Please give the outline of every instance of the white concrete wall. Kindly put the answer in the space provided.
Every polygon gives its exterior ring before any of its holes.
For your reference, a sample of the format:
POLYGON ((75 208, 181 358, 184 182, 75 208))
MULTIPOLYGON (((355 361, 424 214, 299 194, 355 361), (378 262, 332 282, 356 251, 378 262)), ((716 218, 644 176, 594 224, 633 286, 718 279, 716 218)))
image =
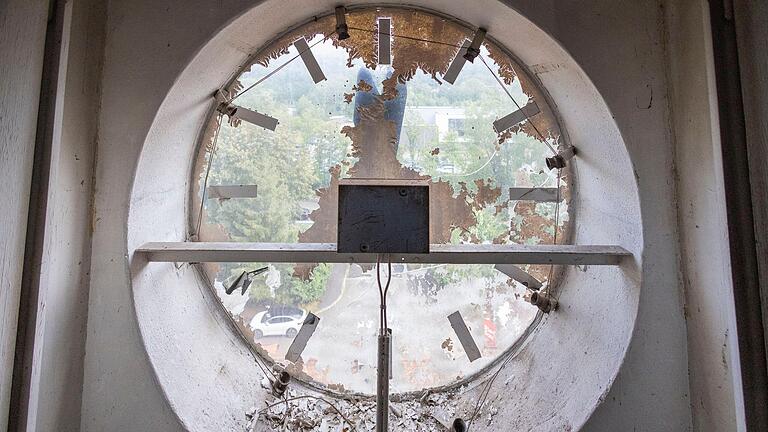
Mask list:
POLYGON ((31 366, 24 420, 25 430, 78 431, 80 425, 82 374, 85 340, 88 286, 89 278, 92 182, 96 143, 97 96, 99 88, 103 21, 105 8, 94 0, 69 0, 60 4, 62 30, 58 42, 60 49, 57 75, 50 77, 54 104, 50 137, 50 169, 47 178, 41 176, 41 193, 46 193, 40 199, 47 204, 44 215, 39 215, 38 223, 45 223, 42 244, 39 280, 34 298, 30 296, 29 301, 35 310, 31 312, 28 332, 34 331, 34 339, 27 337, 26 343, 32 343, 31 351, 32 359, 25 359, 31 366))
POLYGON ((602 8, 585 8, 582 2, 572 8, 557 6, 560 19, 552 24, 562 35, 560 39, 579 61, 605 98, 622 132, 629 150, 638 184, 642 211, 644 241, 643 262, 643 289, 632 342, 624 364, 614 384, 584 430, 589 431, 683 431, 691 429, 685 323, 683 313, 683 292, 679 272, 679 259, 674 170, 674 153, 669 125, 668 92, 665 60, 664 13, 659 1, 614 2, 602 8), (573 27, 574 18, 578 22, 584 21, 584 31, 572 36, 561 33, 573 27))
MULTIPOLYGON (((688 430, 691 426, 688 395, 687 353, 678 262, 673 154, 670 136, 663 36, 663 10, 653 1, 595 1, 586 8, 582 1, 507 1, 556 39, 585 72, 590 82, 603 97, 627 147, 633 166, 617 166, 636 178, 642 215, 642 239, 643 287, 639 297, 640 309, 632 343, 622 371, 586 430, 688 430)), ((155 380, 158 375, 163 382, 164 371, 152 370, 137 330, 128 280, 127 213, 131 191, 131 180, 146 137, 156 113, 180 73, 198 51, 223 26, 252 4, 243 0, 213 5, 205 1, 135 1, 110 2, 100 124, 93 257, 83 404, 82 431, 179 430, 181 426, 175 412, 188 412, 192 406, 169 406, 155 380)), ((453 13, 474 24, 485 25, 494 20, 487 8, 461 8, 459 3, 431 1, 431 7, 453 13)), ((555 85, 557 64, 530 63, 541 79, 555 85)), ((183 185, 157 183, 155 194, 141 194, 141 200, 157 201, 183 185)), ((255 48, 245 36, 220 55, 238 51, 243 55, 255 48)), ((187 425, 194 430, 217 422, 200 406, 194 417, 204 423, 187 425)), ((191 83, 211 90, 222 83, 189 77, 191 83)), ((167 348, 171 354, 184 349, 186 342, 183 338, 167 348)), ((204 98, 187 108, 196 116, 204 98)), ((619 310, 616 316, 631 321, 631 311, 619 310)), ((306 2, 307 9, 326 6, 324 2, 306 2)), ((161 290, 169 288, 162 283, 142 288, 161 290)), ((617 213, 604 202, 603 215, 617 213)), ((179 126, 173 122, 165 124, 167 131, 179 126)), ((188 295, 201 296, 196 287, 188 295)), ((603 318, 614 319, 606 309, 603 318)), ((174 229, 166 235, 180 235, 174 229)))
POLYGON ((726 214, 717 105, 709 17, 709 4, 704 0, 684 0, 671 3, 666 15, 668 20, 672 118, 675 135, 678 206, 682 255, 682 273, 685 285, 692 417, 695 431, 728 431, 745 430, 739 373, 739 363, 726 214))
POLYGON ((48 7, 48 0, 9 0, 0 4, 0 78, 0 170, 3 184, 0 188, 0 280, 0 431, 5 431, 7 426, 16 332, 30 186, 34 152, 39 98, 48 7))
MULTIPOLYGON (((643 248, 643 285, 633 339, 619 375, 601 405, 583 429, 589 431, 682 431, 691 429, 689 406, 686 337, 682 303, 682 285, 679 279, 673 152, 670 136, 664 42, 664 13, 660 3, 653 1, 596 1, 590 2, 549 0, 533 2, 507 2, 553 36, 579 64, 605 100, 622 134, 631 158, 639 191, 642 216, 643 248)), ((542 67, 542 72, 552 68, 542 67)))
MULTIPOLYGON (((81 430, 85 432, 176 431, 184 430, 156 382, 155 374, 147 358, 139 333, 132 302, 126 244, 127 213, 134 170, 144 140, 160 105, 179 74, 199 49, 218 29, 253 2, 249 0, 228 1, 223 3, 200 0, 180 2, 173 0, 109 1, 99 125, 93 228, 93 247, 83 394, 81 430)), ((162 196, 165 185, 158 184, 157 193, 162 196)))
POLYGON ((29 417, 30 430, 51 431, 78 431, 80 426, 81 398, 85 344, 91 249, 92 182, 96 145, 96 133, 103 40, 103 31, 106 5, 97 0, 69 0, 63 41, 56 125, 52 155, 42 270, 38 303, 39 307, 32 388, 29 417))

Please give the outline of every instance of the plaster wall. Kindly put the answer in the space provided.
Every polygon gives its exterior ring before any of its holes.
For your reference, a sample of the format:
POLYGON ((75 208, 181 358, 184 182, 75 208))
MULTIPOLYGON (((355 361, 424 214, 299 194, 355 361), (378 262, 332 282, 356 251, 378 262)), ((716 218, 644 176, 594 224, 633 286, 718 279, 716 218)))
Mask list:
MULTIPOLYGON (((181 71, 199 49, 219 28, 253 2, 246 0, 213 3, 203 0, 180 2, 172 0, 142 1, 112 1, 108 2, 101 97, 95 183, 90 291, 84 373, 81 430, 85 432, 120 431, 180 431, 184 430, 157 384, 138 331, 130 288, 126 246, 126 226, 133 170, 147 132, 165 96, 181 71)), ((166 185, 158 185, 159 195, 166 185)))
POLYGON ((3 185, 0 189, 0 244, 0 431, 6 431, 14 357, 27 217, 34 151, 48 9, 48 0, 9 0, 0 5, 0 79, 0 170, 3 176, 3 185))
POLYGON ((52 154, 45 241, 39 295, 38 334, 35 341, 35 371, 32 387, 28 425, 36 430, 78 431, 80 426, 81 398, 90 266, 92 183, 96 144, 96 127, 105 6, 95 0, 70 0, 67 5, 67 17, 60 78, 60 107, 57 111, 57 125, 52 154))
POLYGON ((735 318, 722 165, 716 94, 714 76, 708 2, 700 0, 671 1, 668 13, 670 75, 673 128, 675 134, 677 187, 683 276, 685 287, 692 417, 695 430, 718 431, 745 430, 735 318))
MULTIPOLYGON (((587 8, 577 1, 506 2, 553 36, 581 67, 592 85, 604 97, 632 159, 633 172, 616 173, 637 179, 642 218, 622 242, 643 237, 643 244, 630 247, 642 257, 644 279, 634 337, 620 374, 610 391, 602 387, 604 401, 585 430, 688 430, 691 426, 688 396, 687 351, 678 268, 675 195, 665 73, 662 10, 654 1, 599 1, 587 8)), ((248 2, 228 1, 213 7, 207 2, 113 2, 109 4, 97 167, 91 287, 81 430, 182 430, 175 413, 193 408, 167 405, 144 350, 132 308, 126 230, 134 169, 151 124, 158 119, 170 132, 179 125, 167 122, 179 117, 154 118, 174 82, 196 53, 222 26, 251 6, 248 2)), ((486 25, 494 19, 490 8, 464 9, 452 2, 424 1, 424 5, 453 14, 475 25, 486 25)), ((548 88, 557 83, 558 62, 548 63, 542 59, 528 63, 548 88)), ((141 200, 162 202, 164 195, 186 185, 155 183, 154 193, 139 194, 141 200)), ((611 203, 593 201, 585 203, 604 216, 616 217, 624 203, 619 200, 611 203)), ((246 37, 226 47, 222 62, 238 51, 242 58, 255 49, 246 37)), ((202 76, 189 78, 189 83, 213 89, 222 83, 205 81, 202 76)), ((181 112, 200 117, 202 98, 181 112)), ((329 10, 331 3, 306 2, 307 10, 329 10)), ((218 421, 203 409, 195 418, 205 423, 218 421)), ((169 350, 184 349, 186 335, 181 335, 169 350)), ((161 281, 141 289, 163 290, 169 286, 161 281)), ((171 147, 158 157, 178 157, 171 147)), ((191 286, 187 296, 204 295, 191 286)), ((181 383, 189 391, 194 391, 194 382, 181 383)), ((599 281, 593 274, 581 282, 599 281)), ((601 318, 611 320, 607 308, 601 318)), ((167 236, 183 235, 173 230, 167 236)), ((189 308, 190 315, 202 312, 189 308)), ((211 322, 212 330, 222 323, 211 322)), ((142 320, 153 320, 148 313, 142 320)))

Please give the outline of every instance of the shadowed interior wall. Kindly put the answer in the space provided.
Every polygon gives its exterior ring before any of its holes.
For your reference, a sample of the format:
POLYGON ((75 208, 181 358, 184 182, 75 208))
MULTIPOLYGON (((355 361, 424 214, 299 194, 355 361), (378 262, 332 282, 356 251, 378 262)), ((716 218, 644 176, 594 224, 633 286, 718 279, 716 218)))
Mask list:
POLYGON ((62 103, 60 132, 55 138, 56 149, 51 162, 51 184, 48 198, 49 214, 46 220, 45 259, 42 270, 46 276, 40 280, 47 285, 41 292, 40 301, 42 312, 39 318, 41 331, 35 343, 39 348, 37 361, 40 365, 38 389, 36 395, 37 410, 33 413, 37 430, 78 431, 80 427, 81 400, 91 257, 91 227, 93 187, 92 182, 96 151, 96 133, 106 5, 97 0, 70 0, 71 14, 65 61, 66 65, 62 85, 62 103))
POLYGON ((3 176, 3 184, 0 188, 0 217, 0 432, 6 428, 13 366, 28 209, 37 122, 37 114, 40 92, 48 6, 48 0, 9 0, 0 5, 0 59, 0 122, 0 170, 3 176))
POLYGON ((717 101, 714 80, 708 4, 703 0, 684 0, 676 2, 667 9, 671 92, 672 122, 675 138, 675 159, 681 250, 681 269, 685 290, 692 417, 694 430, 721 431, 743 430, 743 403, 741 392, 733 295, 723 183, 722 153, 717 122, 717 101))

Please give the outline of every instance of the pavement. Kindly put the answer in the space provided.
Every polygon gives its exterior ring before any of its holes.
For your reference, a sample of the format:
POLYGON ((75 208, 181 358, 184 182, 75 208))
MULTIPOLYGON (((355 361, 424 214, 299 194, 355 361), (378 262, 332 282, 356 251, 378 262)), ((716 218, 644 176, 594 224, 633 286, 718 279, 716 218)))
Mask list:
POLYGON ((321 314, 335 305, 342 298, 344 294, 346 278, 350 265, 343 263, 334 263, 332 266, 330 275, 326 286, 326 290, 322 298, 319 303, 316 314, 321 314))

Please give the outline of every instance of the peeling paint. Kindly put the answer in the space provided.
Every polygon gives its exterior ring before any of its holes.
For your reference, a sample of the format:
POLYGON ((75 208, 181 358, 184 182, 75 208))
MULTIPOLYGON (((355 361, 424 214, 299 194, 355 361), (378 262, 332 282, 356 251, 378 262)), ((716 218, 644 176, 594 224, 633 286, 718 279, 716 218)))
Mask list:
POLYGON ((441 349, 442 348, 445 350, 450 352, 453 351, 453 343, 450 337, 449 337, 445 339, 441 345, 441 349))

